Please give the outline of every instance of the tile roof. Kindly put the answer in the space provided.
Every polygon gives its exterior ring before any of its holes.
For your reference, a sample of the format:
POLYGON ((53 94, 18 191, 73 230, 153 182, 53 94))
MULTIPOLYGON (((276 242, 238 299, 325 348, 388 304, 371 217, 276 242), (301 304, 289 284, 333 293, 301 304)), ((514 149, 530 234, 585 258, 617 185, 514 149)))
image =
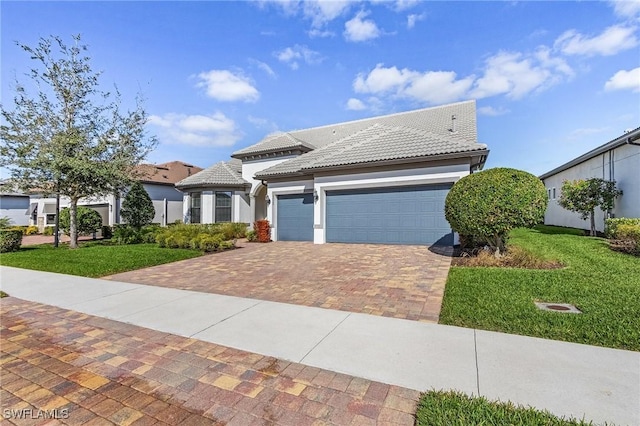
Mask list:
POLYGON ((159 164, 142 164, 136 167, 136 171, 139 175, 138 180, 144 183, 156 183, 173 185, 177 182, 182 180, 203 170, 203 168, 179 161, 170 162, 159 164))
POLYGON ((296 149, 307 152, 315 148, 315 146, 299 139, 295 137, 290 133, 275 133, 268 136, 257 144, 248 147, 235 152, 231 155, 234 157, 238 157, 276 151, 296 149))
MULTIPOLYGON (((323 144, 317 149, 259 172, 257 178, 298 173, 324 168, 431 156, 479 151, 486 151, 487 146, 476 142, 475 102, 471 101, 456 104, 369 119, 342 125, 335 125, 336 133, 347 135, 332 142, 323 144), (455 129, 452 128, 452 115, 456 116, 455 129), (359 129, 354 132, 347 132, 355 129, 359 129)), ((319 129, 309 129, 310 134, 315 134, 319 129)))
POLYGON ((181 188, 204 186, 245 186, 251 184, 242 178, 242 165, 241 160, 233 159, 227 162, 220 162, 215 164, 208 168, 203 170, 176 183, 176 187, 181 188))

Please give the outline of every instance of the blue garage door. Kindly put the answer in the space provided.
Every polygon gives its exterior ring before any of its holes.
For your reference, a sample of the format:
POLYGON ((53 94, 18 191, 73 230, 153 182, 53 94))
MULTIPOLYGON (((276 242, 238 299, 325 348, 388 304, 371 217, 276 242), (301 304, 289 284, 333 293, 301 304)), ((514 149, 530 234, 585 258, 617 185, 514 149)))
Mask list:
POLYGON ((450 245, 454 242, 451 228, 444 216, 444 203, 451 184, 353 190, 344 190, 327 192, 326 215, 326 232, 327 242, 401 244, 441 244, 450 245))
POLYGON ((307 193, 303 194, 283 195, 277 196, 277 226, 278 240, 283 241, 313 241, 313 230, 314 202, 312 193, 307 193))

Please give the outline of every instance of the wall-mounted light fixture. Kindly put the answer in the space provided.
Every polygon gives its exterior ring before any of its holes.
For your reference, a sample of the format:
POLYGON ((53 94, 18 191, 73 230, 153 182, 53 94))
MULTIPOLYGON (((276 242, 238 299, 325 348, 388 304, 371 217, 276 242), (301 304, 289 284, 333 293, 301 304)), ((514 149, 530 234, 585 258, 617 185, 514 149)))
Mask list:
POLYGON ((313 195, 314 202, 317 202, 319 198, 319 196, 317 190, 314 190, 313 195))
POLYGON ((266 204, 269 205, 271 204, 271 200, 269 196, 267 194, 265 197, 266 204))

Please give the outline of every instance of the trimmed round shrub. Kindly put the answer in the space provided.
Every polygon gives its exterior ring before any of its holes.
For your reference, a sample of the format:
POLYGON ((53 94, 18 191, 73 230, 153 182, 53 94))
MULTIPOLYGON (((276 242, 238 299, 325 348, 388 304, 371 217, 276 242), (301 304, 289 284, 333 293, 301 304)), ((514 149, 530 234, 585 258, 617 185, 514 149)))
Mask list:
MULTIPOLYGON (((97 211, 87 207, 81 206, 77 206, 77 227, 78 235, 87 235, 101 229, 102 225, 102 217, 97 211)), ((70 235, 70 209, 66 207, 60 210, 60 218, 59 227, 66 235, 70 235)))
POLYGON ((0 229, 0 253, 11 252, 19 250, 22 243, 23 233, 22 229, 0 229))
POLYGON ((445 203, 445 217, 455 231, 473 241, 485 241, 499 256, 506 248, 506 241, 508 234, 512 229, 520 227, 531 227, 543 222, 548 200, 545 187, 541 180, 527 172, 509 168, 495 168, 465 176, 454 184, 447 196, 445 203))

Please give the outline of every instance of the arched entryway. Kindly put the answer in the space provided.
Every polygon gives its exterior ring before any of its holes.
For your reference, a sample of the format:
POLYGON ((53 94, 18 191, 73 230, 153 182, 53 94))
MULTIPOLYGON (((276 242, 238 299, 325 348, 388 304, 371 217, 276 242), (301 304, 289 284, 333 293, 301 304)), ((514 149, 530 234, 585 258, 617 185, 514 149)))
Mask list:
POLYGON ((254 216, 255 220, 261 220, 267 218, 267 205, 266 201, 267 191, 267 187, 261 183, 256 189, 254 193, 254 216))

